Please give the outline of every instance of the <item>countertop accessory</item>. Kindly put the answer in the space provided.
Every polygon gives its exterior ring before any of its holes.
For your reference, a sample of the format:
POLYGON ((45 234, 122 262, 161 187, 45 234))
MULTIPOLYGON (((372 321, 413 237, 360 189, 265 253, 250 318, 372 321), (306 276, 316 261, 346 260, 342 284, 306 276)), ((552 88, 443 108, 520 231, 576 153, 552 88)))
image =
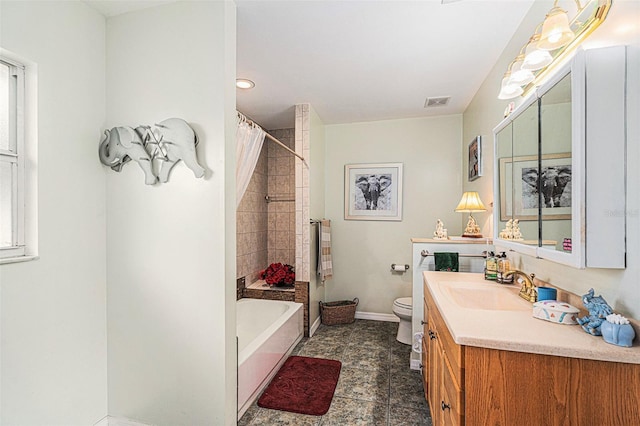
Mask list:
POLYGON ((576 318, 579 311, 576 307, 566 303, 553 300, 544 300, 533 303, 533 317, 555 323, 571 325, 577 324, 576 318))
POLYGON ((458 205, 455 209, 455 212, 469 212, 469 220, 462 236, 470 238, 483 238, 476 220, 472 217, 471 213, 476 212, 484 212, 486 209, 479 196, 478 192, 474 191, 467 192, 464 192, 458 205))
POLYGON ((588 292, 588 293, 582 296, 582 300, 585 307, 589 311, 589 315, 581 318, 577 318, 577 322, 581 325, 585 332, 595 336, 600 336, 601 332, 600 327, 602 323, 608 315, 613 314, 613 309, 608 304, 602 296, 594 296, 594 290, 592 287, 588 292))
POLYGON ((547 301, 545 300, 555 301, 557 298, 557 291, 555 288, 549 287, 540 287, 540 285, 537 289, 538 295, 538 301, 547 301))
POLYGON ((618 314, 607 315, 606 320, 601 323, 601 331, 604 341, 611 344, 626 347, 631 347, 635 336, 635 332, 628 319, 618 314))
POLYGON ((444 228, 444 223, 440 220, 442 219, 437 219, 436 228, 436 229, 433 234, 434 234, 433 239, 436 240, 447 240, 448 238, 447 230, 448 229, 444 228))

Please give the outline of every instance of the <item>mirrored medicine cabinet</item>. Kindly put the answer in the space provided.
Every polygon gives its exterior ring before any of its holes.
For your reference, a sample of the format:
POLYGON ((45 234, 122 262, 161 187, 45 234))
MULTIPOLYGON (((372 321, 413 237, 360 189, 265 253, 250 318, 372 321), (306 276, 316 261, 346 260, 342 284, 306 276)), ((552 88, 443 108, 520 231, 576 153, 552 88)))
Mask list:
POLYGON ((507 249, 575 267, 625 268, 625 132, 626 48, 619 46, 578 52, 575 57, 532 94, 494 129, 494 243, 507 249))

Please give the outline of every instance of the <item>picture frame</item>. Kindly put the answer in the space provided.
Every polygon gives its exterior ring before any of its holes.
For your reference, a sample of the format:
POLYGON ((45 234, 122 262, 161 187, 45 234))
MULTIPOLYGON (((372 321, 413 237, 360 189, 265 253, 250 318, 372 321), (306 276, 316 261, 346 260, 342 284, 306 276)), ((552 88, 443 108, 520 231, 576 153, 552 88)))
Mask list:
MULTIPOLYGON (((539 197, 537 184, 538 176, 538 155, 529 156, 499 158, 500 220, 518 219, 522 221, 528 221, 538 220, 538 201, 539 197), (520 179, 513 179, 519 175, 520 179)), ((571 191, 572 165, 571 153, 559 153, 557 154, 546 154, 541 156, 542 196, 543 206, 541 211, 543 220, 567 220, 571 218, 572 189, 571 191)))
POLYGON ((402 221, 403 163, 374 163, 370 164, 346 164, 344 182, 345 187, 344 216, 345 220, 402 221))
POLYGON ((482 136, 477 136, 468 144, 468 181, 473 181, 477 179, 482 176, 482 136))

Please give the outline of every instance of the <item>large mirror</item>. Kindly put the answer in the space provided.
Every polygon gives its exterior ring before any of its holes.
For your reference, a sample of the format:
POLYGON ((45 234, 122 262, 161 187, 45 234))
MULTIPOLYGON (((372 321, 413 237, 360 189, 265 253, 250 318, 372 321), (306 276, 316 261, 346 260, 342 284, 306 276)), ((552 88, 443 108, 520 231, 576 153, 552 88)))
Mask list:
POLYGON ((507 175, 512 174, 512 186, 514 227, 519 227, 521 236, 519 242, 524 244, 537 246, 539 238, 538 205, 538 102, 534 102, 528 107, 513 122, 513 156, 510 163, 507 163, 507 175))
POLYGON ((496 181, 496 201, 497 205, 495 221, 498 238, 508 246, 517 245, 521 247, 520 251, 534 250, 538 246, 540 231, 538 216, 537 176, 538 172, 538 99, 534 98, 524 105, 508 120, 496 129, 495 138, 496 168, 497 172, 496 181))
POLYGON ((621 164, 625 164, 625 72, 626 50, 623 46, 578 52, 574 59, 559 69, 555 75, 537 89, 537 94, 528 98, 494 129, 495 142, 494 181, 494 246, 576 267, 625 268, 625 219, 623 215, 611 215, 610 211, 625 211, 625 171, 621 164))
POLYGON ((566 74, 561 80, 540 97, 540 142, 541 150, 540 179, 541 229, 542 244, 545 248, 567 253, 571 253, 572 249, 572 120, 571 93, 571 74, 566 74))

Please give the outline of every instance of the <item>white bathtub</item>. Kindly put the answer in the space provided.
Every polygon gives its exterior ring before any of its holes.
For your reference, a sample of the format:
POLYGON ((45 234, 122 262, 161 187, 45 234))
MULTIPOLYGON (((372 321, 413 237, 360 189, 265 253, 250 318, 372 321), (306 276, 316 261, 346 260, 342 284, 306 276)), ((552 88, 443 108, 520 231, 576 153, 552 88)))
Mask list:
POLYGON ((254 299, 243 298, 237 301, 238 372, 238 417, 242 416, 273 376, 302 337, 303 333, 303 304, 294 302, 254 299))

